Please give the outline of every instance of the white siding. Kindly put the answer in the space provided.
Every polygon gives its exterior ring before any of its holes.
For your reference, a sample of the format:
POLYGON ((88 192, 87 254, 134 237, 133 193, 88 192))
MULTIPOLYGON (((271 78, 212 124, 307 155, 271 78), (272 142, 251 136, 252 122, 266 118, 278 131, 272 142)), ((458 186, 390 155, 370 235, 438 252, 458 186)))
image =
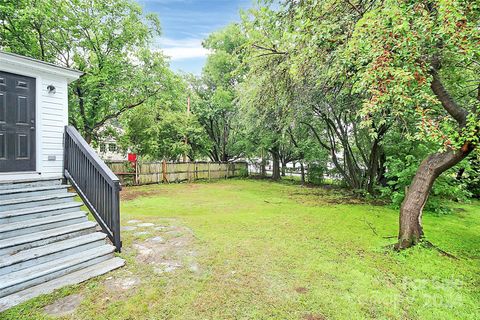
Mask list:
POLYGON ((15 66, 10 63, 4 63, 0 59, 0 70, 12 73, 36 78, 36 171, 43 176, 59 176, 63 175, 63 138, 64 128, 68 123, 68 89, 67 78, 63 76, 54 74, 19 65, 15 66), (55 93, 48 93, 47 86, 52 85, 57 89, 55 93), (53 161, 52 157, 56 158, 53 161))
POLYGON ((38 162, 36 163, 40 165, 42 175, 61 175, 63 168, 63 135, 64 127, 68 122, 68 95, 67 80, 58 79, 58 77, 46 76, 41 78, 41 84, 40 91, 37 87, 37 92, 40 96, 40 104, 41 106, 39 124, 39 138, 41 145, 38 162), (49 93, 47 89, 49 85, 55 86, 56 90, 55 94, 49 93))

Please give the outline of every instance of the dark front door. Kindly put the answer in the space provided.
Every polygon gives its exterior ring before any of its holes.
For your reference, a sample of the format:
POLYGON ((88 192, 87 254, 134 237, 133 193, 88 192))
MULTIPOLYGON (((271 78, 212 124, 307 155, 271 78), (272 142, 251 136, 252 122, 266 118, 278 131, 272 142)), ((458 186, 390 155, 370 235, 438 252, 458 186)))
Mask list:
POLYGON ((13 74, 4 72, 0 72, 0 172, 35 171, 35 165, 35 79, 28 77, 13 74))

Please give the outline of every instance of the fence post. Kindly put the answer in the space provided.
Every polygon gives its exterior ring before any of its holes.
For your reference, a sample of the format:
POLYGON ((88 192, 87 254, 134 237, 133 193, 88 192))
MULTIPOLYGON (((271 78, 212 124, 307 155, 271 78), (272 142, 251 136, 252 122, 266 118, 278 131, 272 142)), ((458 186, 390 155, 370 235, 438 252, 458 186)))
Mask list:
POLYGON ((112 230, 113 228, 114 245, 117 249, 118 253, 119 252, 121 251, 122 243, 120 236, 120 221, 119 192, 121 188, 118 181, 117 180, 114 184, 114 188, 112 190, 112 201, 111 206, 113 217, 112 218, 113 226, 112 230))
POLYGON ((194 181, 198 179, 198 164, 196 160, 194 163, 194 171, 193 178, 194 176, 193 181, 194 181))
POLYGON ((207 167, 208 165, 207 169, 208 167, 208 180, 210 181, 211 178, 210 173, 210 162, 207 162, 207 167))
POLYGON ((135 184, 138 185, 139 185, 138 169, 138 161, 135 161, 134 165, 135 173, 135 184))
POLYGON ((167 164, 165 160, 165 158, 162 162, 162 175, 163 177, 162 181, 163 183, 167 183, 169 182, 167 178, 167 164))

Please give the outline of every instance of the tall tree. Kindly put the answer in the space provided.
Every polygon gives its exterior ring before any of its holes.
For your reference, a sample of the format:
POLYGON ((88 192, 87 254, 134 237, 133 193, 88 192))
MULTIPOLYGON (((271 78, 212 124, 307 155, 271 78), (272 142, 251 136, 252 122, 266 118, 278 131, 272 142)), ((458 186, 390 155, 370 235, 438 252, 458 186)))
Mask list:
POLYGON ((244 15, 243 20, 243 26, 247 35, 245 64, 249 66, 238 92, 239 97, 245 117, 245 128, 252 146, 257 149, 257 153, 268 151, 272 160, 272 180, 279 180, 281 176, 280 164, 283 156, 285 162, 288 158, 293 145, 287 131, 293 120, 292 107, 294 91, 294 84, 290 76, 287 55, 279 46, 284 38, 282 19, 278 19, 277 12, 268 8, 250 11, 251 16, 244 15))
POLYGON ((195 114, 187 114, 186 110, 187 98, 192 92, 188 89, 186 81, 180 76, 170 73, 162 85, 167 89, 153 99, 134 109, 126 111, 120 118, 125 133, 122 137, 122 144, 125 148, 129 147, 145 159, 158 160, 163 159, 177 161, 184 155, 188 155, 191 161, 206 155, 210 145, 207 137, 195 114))
POLYGON ((0 5, 0 45, 3 49, 35 58, 84 71, 85 75, 70 86, 70 108, 69 121, 83 134, 87 141, 95 140, 99 130, 108 120, 116 118, 127 110, 134 108, 157 96, 164 88, 162 84, 168 67, 162 54, 149 48, 154 37, 160 35, 160 25, 157 15, 144 15, 140 5, 130 0, 83 0, 71 1, 49 0, 5 0, 0 5))
POLYGON ((242 62, 244 54, 243 46, 246 40, 244 34, 238 24, 231 24, 223 29, 213 33, 204 41, 203 46, 210 51, 200 79, 190 79, 191 85, 195 91, 197 99, 193 99, 192 111, 204 128, 211 142, 211 148, 208 155, 212 161, 228 161, 244 155, 238 145, 240 138, 237 119, 238 115, 238 105, 235 93, 236 88, 244 73, 242 62))
POLYGON ((418 243, 423 236, 422 221, 422 212, 433 185, 438 176, 457 164, 474 150, 480 139, 480 78, 480 54, 478 22, 480 18, 480 7, 474 2, 460 0, 444 1, 414 1, 388 0, 367 14, 356 24, 348 55, 357 73, 357 91, 369 92, 362 109, 363 123, 380 125, 391 119, 412 119, 417 125, 412 138, 436 143, 438 151, 428 156, 420 165, 407 191, 401 207, 397 249, 403 249, 418 243))
MULTIPOLYGON (((308 127, 312 138, 323 148, 330 153, 330 160, 347 185, 355 189, 366 189, 373 193, 377 184, 381 181, 384 173, 383 154, 381 143, 389 125, 373 126, 378 135, 372 138, 366 134, 368 130, 359 126, 357 113, 361 106, 362 95, 352 92, 353 81, 342 67, 342 54, 353 31, 352 27, 363 15, 363 11, 371 7, 374 1, 363 2, 357 7, 346 5, 341 0, 319 2, 313 1, 288 1, 286 5, 276 10, 264 8, 253 10, 251 16, 244 19, 251 51, 248 61, 250 71, 247 77, 251 76, 253 85, 260 79, 259 74, 268 72, 276 74, 268 80, 274 82, 278 85, 287 80, 288 84, 284 88, 288 94, 289 103, 287 109, 298 124, 308 127)), ((260 95, 268 95, 267 89, 272 84, 261 84, 265 89, 260 95)), ((278 95, 278 91, 270 90, 270 94, 278 95)))

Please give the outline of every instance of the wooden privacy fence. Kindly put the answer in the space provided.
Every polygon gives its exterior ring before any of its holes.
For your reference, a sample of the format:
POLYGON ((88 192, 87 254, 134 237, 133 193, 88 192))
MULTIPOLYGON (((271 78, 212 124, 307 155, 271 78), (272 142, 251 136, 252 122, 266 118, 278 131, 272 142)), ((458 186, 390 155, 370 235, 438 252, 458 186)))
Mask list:
POLYGON ((165 162, 137 162, 136 165, 125 160, 120 162, 106 162, 110 168, 120 179, 122 185, 141 185, 159 183, 167 183, 187 181, 204 180, 216 179, 245 176, 248 175, 248 166, 246 162, 232 162, 228 163, 210 162, 187 162, 183 163, 165 162))

